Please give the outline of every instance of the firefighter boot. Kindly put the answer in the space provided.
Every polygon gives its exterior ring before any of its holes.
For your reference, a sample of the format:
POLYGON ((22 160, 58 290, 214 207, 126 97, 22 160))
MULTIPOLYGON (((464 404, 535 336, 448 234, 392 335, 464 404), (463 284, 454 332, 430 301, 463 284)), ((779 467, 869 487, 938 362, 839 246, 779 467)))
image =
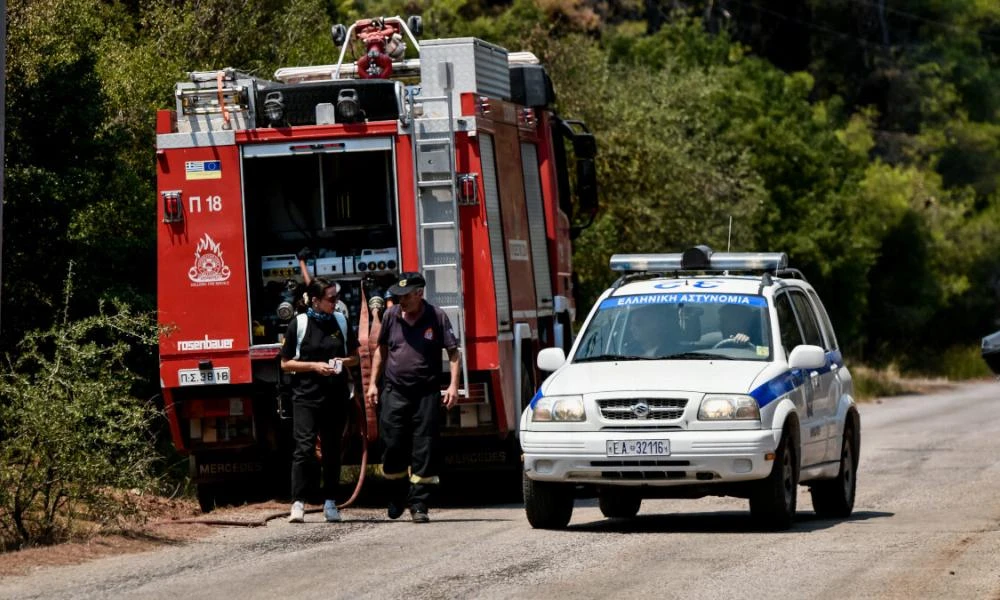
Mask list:
POLYGON ((413 523, 426 523, 430 521, 427 509, 424 505, 419 503, 414 505, 410 509, 410 514, 413 523))

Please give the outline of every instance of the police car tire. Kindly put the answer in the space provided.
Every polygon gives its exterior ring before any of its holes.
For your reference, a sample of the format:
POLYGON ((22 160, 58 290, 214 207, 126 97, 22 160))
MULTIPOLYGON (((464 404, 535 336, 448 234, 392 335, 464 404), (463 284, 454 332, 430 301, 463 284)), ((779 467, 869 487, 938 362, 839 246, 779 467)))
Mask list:
POLYGON ((562 529, 567 526, 571 518, 574 506, 573 489, 570 485, 535 481, 522 474, 522 484, 526 515, 530 525, 537 529, 562 529))
POLYGON ((642 498, 639 494, 629 489, 621 488, 605 488, 600 490, 598 497, 599 507, 602 513, 606 518, 619 519, 629 519, 635 517, 641 508, 642 498))
POLYGON ((846 518, 852 513, 854 505, 856 492, 856 468, 857 464, 854 427, 849 419, 845 426, 838 474, 835 479, 816 482, 810 489, 814 510, 817 515, 824 518, 846 518))
POLYGON ((782 530, 790 528, 796 511, 798 476, 796 450, 793 446, 787 424, 776 450, 771 473, 763 480, 756 483, 750 497, 750 508, 752 517, 763 526, 770 530, 782 530))

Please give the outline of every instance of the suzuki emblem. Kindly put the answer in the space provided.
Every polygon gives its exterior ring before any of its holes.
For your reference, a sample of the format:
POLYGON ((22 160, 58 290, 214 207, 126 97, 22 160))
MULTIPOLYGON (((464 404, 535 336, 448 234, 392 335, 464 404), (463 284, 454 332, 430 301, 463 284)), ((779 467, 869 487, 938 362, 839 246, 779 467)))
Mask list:
POLYGON ((650 408, 648 404, 642 401, 635 403, 631 408, 632 412, 636 418, 641 420, 647 418, 650 414, 650 408))

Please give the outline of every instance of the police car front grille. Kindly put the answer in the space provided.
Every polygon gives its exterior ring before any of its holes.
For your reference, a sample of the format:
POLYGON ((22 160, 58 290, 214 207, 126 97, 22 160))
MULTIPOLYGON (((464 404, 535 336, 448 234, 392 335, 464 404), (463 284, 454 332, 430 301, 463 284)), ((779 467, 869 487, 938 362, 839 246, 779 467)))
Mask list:
POLYGON ((598 404, 603 418, 608 420, 659 421, 680 419, 687 404, 687 399, 667 398, 625 398, 623 399, 613 399, 599 400, 598 404), (639 416, 644 413, 636 408, 639 404, 644 404, 649 408, 647 416, 639 416))

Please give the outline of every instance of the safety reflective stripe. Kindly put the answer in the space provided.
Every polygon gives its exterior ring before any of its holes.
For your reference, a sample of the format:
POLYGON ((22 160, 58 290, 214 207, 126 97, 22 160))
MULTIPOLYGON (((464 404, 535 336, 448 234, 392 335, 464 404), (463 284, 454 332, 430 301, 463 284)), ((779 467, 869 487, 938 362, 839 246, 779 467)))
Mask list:
POLYGON ((410 482, 414 484, 419 484, 436 485, 440 483, 438 476, 423 477, 415 474, 410 476, 410 482))
POLYGON ((409 472, 407 471, 392 473, 387 472, 383 471, 383 477, 389 480, 393 480, 406 478, 409 472))

